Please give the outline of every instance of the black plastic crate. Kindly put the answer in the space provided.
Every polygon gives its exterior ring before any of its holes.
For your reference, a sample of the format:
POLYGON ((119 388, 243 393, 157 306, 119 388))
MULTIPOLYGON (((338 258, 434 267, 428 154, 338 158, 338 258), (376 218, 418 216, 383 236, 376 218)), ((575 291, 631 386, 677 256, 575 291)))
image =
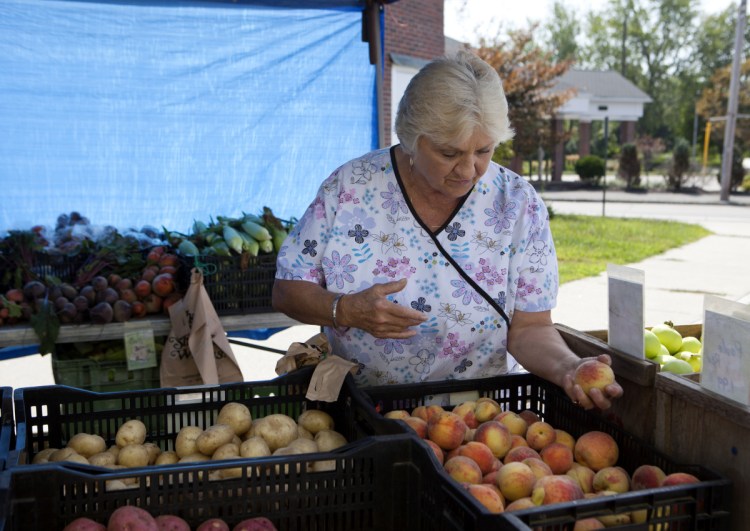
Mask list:
MULTIPOLYGON (((367 433, 384 430, 382 413, 398 409, 412 410, 416 406, 443 402, 446 409, 477 396, 485 396, 496 400, 505 410, 520 411, 528 409, 538 414, 540 418, 577 438, 585 432, 595 430, 610 433, 618 444, 620 452, 618 464, 631 473, 642 464, 657 465, 668 474, 679 471, 692 473, 701 479, 700 483, 631 492, 615 496, 581 500, 498 515, 493 515, 480 508, 487 518, 487 529, 519 529, 570 530, 577 519, 644 509, 648 511, 649 524, 668 523, 668 529, 707 529, 723 531, 729 528, 731 482, 714 471, 698 466, 680 464, 606 419, 603 414, 585 410, 573 404, 560 388, 532 374, 522 373, 483 379, 461 380, 364 388, 356 398, 367 402, 354 409, 356 425, 367 433)), ((410 429, 401 421, 389 420, 394 426, 398 425, 404 433, 410 429)))
POLYGON ((406 435, 367 437, 359 444, 328 453, 214 462, 199 464, 143 468, 103 475, 75 466, 42 465, 13 470, 6 479, 9 496, 5 531, 37 529, 61 529, 67 522, 84 515, 103 523, 116 508, 126 504, 141 507, 154 514, 176 514, 187 520, 193 528, 210 517, 222 517, 232 526, 244 518, 264 516, 270 519, 280 531, 383 531, 407 529, 426 531, 470 531, 477 528, 476 512, 457 495, 455 487, 440 480, 426 448, 413 437, 406 435), (206 474, 226 467, 241 467, 241 476, 234 479, 210 480, 206 474), (136 478, 139 485, 131 489, 108 491, 106 481, 113 478, 136 478), (330 470, 316 472, 308 470, 308 465, 320 461, 330 462, 330 470))
POLYGON ((0 473, 4 470, 9 454, 10 450, 15 444, 15 428, 13 408, 13 393, 11 387, 0 387, 1 400, 0 405, 0 416, 1 420, 0 431, 0 473))
POLYGON ((57 254, 42 252, 35 252, 30 255, 29 262, 24 264, 25 270, 21 279, 21 285, 16 285, 19 279, 15 276, 19 273, 11 256, 0 256, 0 289, 4 292, 11 288, 21 288, 26 281, 33 280, 38 280, 46 284, 46 278, 55 278, 61 282, 74 283, 79 270, 86 260, 86 256, 82 254, 73 255, 57 254))
POLYGON ((181 269, 179 285, 184 293, 189 286, 191 269, 197 264, 204 273, 204 285, 218 315, 227 315, 272 312, 271 297, 276 270, 276 254, 263 254, 253 257, 246 255, 226 257, 216 256, 199 256, 196 263, 195 257, 182 257, 183 263, 181 269))
MULTIPOLYGON (((206 428, 214 424, 220 409, 227 402, 240 402, 248 406, 254 419, 273 413, 282 413, 295 418, 306 409, 318 409, 326 411, 334 418, 336 429, 351 442, 364 436, 365 431, 353 425, 355 416, 351 403, 361 403, 361 398, 353 401, 353 394, 360 394, 350 374, 346 378, 337 402, 308 401, 305 397, 314 367, 307 367, 273 380, 189 387, 153 389, 100 393, 64 386, 43 386, 14 389, 14 402, 17 435, 15 449, 10 452, 8 468, 30 463, 36 453, 47 447, 61 448, 66 445, 70 437, 79 432, 98 434, 106 440, 108 446, 113 444, 117 430, 126 420, 139 419, 147 426, 146 441, 155 443, 163 450, 173 450, 175 436, 183 426, 192 425, 206 428)), ((382 433, 402 433, 384 420, 382 433)))

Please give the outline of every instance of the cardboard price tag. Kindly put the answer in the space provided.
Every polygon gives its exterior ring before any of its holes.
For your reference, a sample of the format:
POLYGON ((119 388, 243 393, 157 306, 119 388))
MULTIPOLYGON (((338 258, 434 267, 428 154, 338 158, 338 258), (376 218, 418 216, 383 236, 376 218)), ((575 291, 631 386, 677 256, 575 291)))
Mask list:
POLYGON ((750 406, 750 306, 712 296, 705 296, 704 303, 703 345, 703 363, 700 382, 702 386, 725 397, 750 406))
POLYGON ((124 340, 127 364, 128 370, 134 370, 150 368, 157 366, 157 359, 155 342, 152 328, 133 323, 126 323, 125 331, 123 336, 124 340))
POLYGON ((639 359, 645 359, 644 330, 644 291, 645 275, 644 271, 628 267, 611 264, 607 264, 608 282, 608 344, 618 350, 639 359))

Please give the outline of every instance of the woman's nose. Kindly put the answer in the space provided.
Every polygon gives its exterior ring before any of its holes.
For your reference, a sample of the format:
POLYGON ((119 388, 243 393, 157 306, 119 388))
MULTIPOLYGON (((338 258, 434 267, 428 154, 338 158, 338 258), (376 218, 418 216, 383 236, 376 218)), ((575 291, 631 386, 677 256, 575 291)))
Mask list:
POLYGON ((456 166, 456 173, 462 178, 468 179, 473 177, 474 173, 474 161, 472 157, 462 157, 458 162, 456 166))

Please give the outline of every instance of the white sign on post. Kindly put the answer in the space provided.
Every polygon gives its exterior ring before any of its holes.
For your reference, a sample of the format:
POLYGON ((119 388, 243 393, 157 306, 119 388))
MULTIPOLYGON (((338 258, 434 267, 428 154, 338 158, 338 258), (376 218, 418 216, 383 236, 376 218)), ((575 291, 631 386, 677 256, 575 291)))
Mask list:
POLYGON ((750 405, 750 306, 712 296, 706 296, 704 300, 703 349, 703 363, 700 382, 703 387, 745 405, 750 405))
POLYGON ((154 337, 152 328, 142 326, 138 323, 132 323, 126 322, 123 337, 125 348, 128 371, 157 367, 157 356, 154 337))
POLYGON ((644 289, 645 273, 641 270, 613 264, 607 264, 608 282, 608 342, 610 346, 629 355, 644 360, 644 289))

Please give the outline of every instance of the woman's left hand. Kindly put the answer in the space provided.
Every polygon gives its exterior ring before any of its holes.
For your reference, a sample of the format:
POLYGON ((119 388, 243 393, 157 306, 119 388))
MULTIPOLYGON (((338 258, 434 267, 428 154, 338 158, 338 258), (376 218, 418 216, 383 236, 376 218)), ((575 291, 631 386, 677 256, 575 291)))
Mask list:
MULTIPOLYGON (((618 398, 623 395, 623 389, 616 381, 608 385, 601 390, 597 388, 592 388, 587 395, 581 386, 574 383, 575 371, 579 364, 577 364, 565 373, 563 384, 563 389, 573 402, 587 410, 596 407, 603 410, 611 407, 611 400, 618 398)), ((609 355, 603 354, 596 357, 597 360, 611 366, 611 359, 609 355)), ((581 363, 592 358, 581 358, 581 363)))

